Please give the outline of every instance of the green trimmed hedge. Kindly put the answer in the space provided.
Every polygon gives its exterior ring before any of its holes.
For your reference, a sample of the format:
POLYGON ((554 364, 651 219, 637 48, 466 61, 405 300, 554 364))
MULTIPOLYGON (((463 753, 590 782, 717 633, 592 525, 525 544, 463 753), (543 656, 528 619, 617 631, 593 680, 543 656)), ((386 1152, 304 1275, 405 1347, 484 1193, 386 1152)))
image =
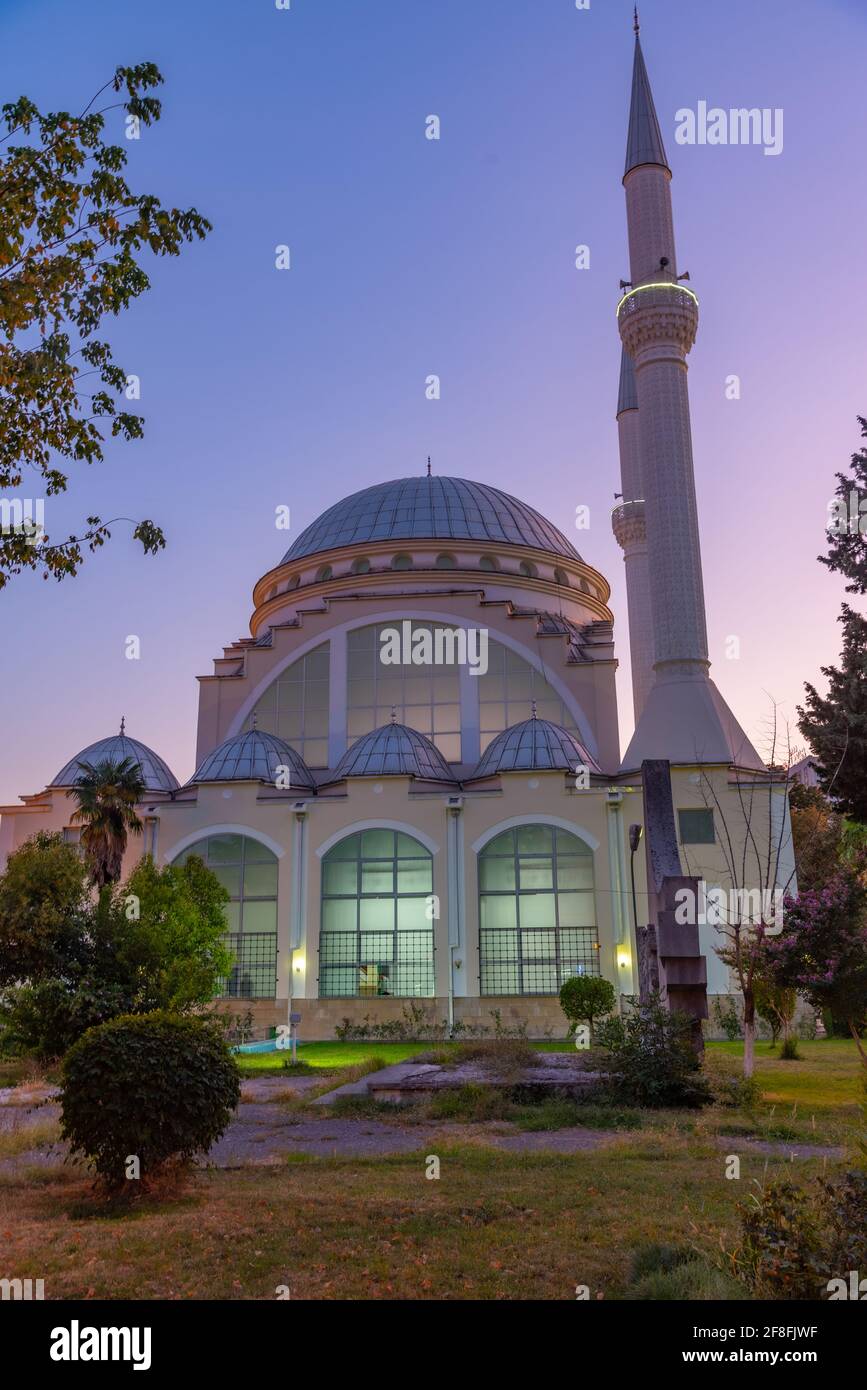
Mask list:
POLYGON ((168 1165, 189 1162, 196 1153, 206 1151, 225 1131, 240 1098, 238 1069, 218 1028, 210 1021, 159 1012, 121 1016, 87 1031, 69 1051, 63 1063, 61 1094, 63 1137, 69 1141, 73 1152, 90 1158, 106 1187, 123 1187, 130 1157, 138 1158, 141 1179, 146 1183, 168 1165))

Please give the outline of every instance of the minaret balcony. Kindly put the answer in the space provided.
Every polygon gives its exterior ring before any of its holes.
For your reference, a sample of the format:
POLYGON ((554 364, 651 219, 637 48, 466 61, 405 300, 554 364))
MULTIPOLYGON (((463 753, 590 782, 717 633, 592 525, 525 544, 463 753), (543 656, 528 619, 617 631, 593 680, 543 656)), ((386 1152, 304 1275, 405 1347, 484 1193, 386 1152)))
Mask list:
POLYGON ((692 290, 675 282, 659 281, 637 286, 624 295, 617 307, 618 326, 623 344, 638 369, 642 349, 671 343, 687 355, 695 341, 698 325, 698 298, 692 290))
POLYGON ((626 551, 644 545, 646 541, 645 505, 643 498, 630 501, 624 501, 614 508, 612 514, 612 529, 619 545, 626 551))

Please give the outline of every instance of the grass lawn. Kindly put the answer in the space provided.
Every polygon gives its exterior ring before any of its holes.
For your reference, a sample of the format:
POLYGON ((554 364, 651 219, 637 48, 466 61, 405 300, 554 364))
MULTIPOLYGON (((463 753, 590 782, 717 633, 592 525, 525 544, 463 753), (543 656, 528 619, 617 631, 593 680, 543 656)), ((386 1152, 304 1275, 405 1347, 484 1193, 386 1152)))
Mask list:
MULTIPOLYGON (((764 1158, 745 1158, 741 1183, 726 1182, 722 1151, 690 1136, 641 1132, 597 1152, 571 1155, 502 1153, 468 1144, 439 1150, 441 1177, 425 1178, 426 1147, 398 1158, 293 1160, 278 1167, 198 1172, 183 1197, 170 1201, 149 1199, 124 1216, 90 1210, 86 1182, 73 1170, 0 1178, 0 1209, 7 1267, 21 1277, 44 1277, 47 1298, 274 1299, 278 1285, 288 1285, 292 1299, 574 1299, 578 1283, 607 1298, 626 1297, 635 1249, 650 1243, 689 1245, 700 1227, 700 1247, 710 1252, 722 1237, 728 1247, 737 1233, 736 1201, 746 1199, 751 1178, 762 1178, 764 1158)), ((817 1171, 821 1165, 805 1163, 799 1172, 817 1171)))
MULTIPOLYGON (((22 1138, 10 1133, 0 1147, 0 1222, 7 1270, 19 1277, 45 1278, 46 1298, 273 1299, 279 1286, 288 1286, 292 1299, 575 1299, 576 1284, 614 1301, 635 1296, 744 1298, 721 1267, 720 1248, 732 1249, 739 1230, 738 1204, 747 1202, 755 1184, 783 1175, 804 1181, 814 1173, 839 1171, 845 1164, 825 1156, 789 1162, 788 1140, 852 1145, 864 1130, 859 1063, 854 1043, 834 1040, 799 1044, 805 1060, 784 1063, 763 1043, 757 1048, 757 1073, 764 1098, 750 1109, 716 1105, 702 1111, 634 1112, 602 1148, 575 1153, 513 1152, 491 1148, 490 1131, 473 1116, 438 1141, 420 1132, 417 1150, 408 1154, 359 1158, 289 1157, 276 1165, 195 1171, 180 1196, 147 1196, 129 1209, 103 1208, 92 1197, 88 1175, 75 1167, 43 1168, 13 1162, 22 1138), (681 1283, 634 1285, 631 1272, 636 1256, 656 1244, 700 1251, 699 1275, 686 1271, 681 1283), (776 1140, 772 1154, 737 1143, 738 1135, 776 1140), (726 1180, 726 1157, 741 1154, 741 1181, 726 1180), (433 1151, 441 1161, 439 1180, 426 1178, 426 1159, 433 1151)), ((431 1044, 308 1043, 299 1054, 338 1084, 343 1068, 359 1068, 376 1056, 391 1062, 430 1049, 431 1044)), ((740 1044, 710 1045, 706 1062, 712 1077, 738 1076, 740 1044)), ((391 1112, 388 1117, 358 1116, 364 1125, 412 1125, 420 1120, 391 1112)), ((588 1106, 579 1124, 613 1129, 601 1106, 588 1106)), ((48 1144, 56 1135, 40 1130, 34 1138, 48 1144)), ((316 1113, 323 1126, 343 1121, 316 1113)), ((304 1099, 290 1101, 303 1119, 304 1099)))

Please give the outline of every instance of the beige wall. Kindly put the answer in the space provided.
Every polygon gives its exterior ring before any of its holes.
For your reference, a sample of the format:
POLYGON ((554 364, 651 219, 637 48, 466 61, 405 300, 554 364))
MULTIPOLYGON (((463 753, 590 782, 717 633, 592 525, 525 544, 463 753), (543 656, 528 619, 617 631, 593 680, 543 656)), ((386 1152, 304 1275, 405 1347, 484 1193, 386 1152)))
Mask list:
MULTIPOLYGON (((156 822, 157 860, 164 863, 205 834, 231 829, 263 839, 278 855, 278 984, 276 1001, 257 1001, 253 1011, 267 1023, 285 1018, 290 992, 305 1020, 302 1036, 330 1036, 342 1016, 400 1016, 400 1000, 319 1000, 317 987, 321 854, 329 842, 368 824, 396 826, 428 843, 433 855, 433 890, 440 902, 440 919, 435 923, 437 1011, 447 1011, 449 988, 449 797, 461 796, 458 830, 463 848, 461 938, 454 952, 454 1016, 485 1020, 492 1008, 501 1008, 505 1020, 520 1018, 542 1034, 559 1019, 556 1000, 479 999, 478 886, 475 845, 506 823, 541 820, 563 825, 593 846, 600 970, 625 995, 635 990, 634 943, 627 834, 630 823, 644 823, 641 790, 635 783, 577 792, 562 773, 512 773, 481 788, 421 793, 405 778, 359 779, 303 803, 254 784, 208 785, 175 800, 152 798, 139 811, 156 822), (301 943, 289 968, 293 929, 301 943), (302 861, 304 893, 300 894, 297 866, 302 861)), ((675 809, 714 804, 718 842, 728 830, 739 866, 749 814, 757 851, 747 853, 746 887, 761 886, 768 845, 768 788, 756 791, 752 804, 731 785, 729 769, 679 768, 672 773, 675 809)), ((69 825, 74 802, 55 790, 37 804, 3 813, 1 842, 10 852, 38 829, 60 830, 69 825)), ((703 876, 710 885, 733 886, 722 843, 710 846, 686 846, 680 851, 684 872, 703 876)), ((642 850, 635 857, 638 916, 643 921, 646 904, 645 856, 642 850)), ((132 838, 123 864, 126 876, 143 850, 142 839, 132 838)), ((243 1013, 247 1004, 241 999, 226 1006, 243 1013)))

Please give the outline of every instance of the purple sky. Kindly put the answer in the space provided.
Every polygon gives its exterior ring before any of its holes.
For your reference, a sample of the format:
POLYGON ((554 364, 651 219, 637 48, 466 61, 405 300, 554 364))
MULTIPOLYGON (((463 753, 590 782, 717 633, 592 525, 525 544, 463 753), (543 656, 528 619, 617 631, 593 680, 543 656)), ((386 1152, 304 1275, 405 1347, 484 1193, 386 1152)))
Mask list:
MULTIPOLYGON (((248 632, 251 588, 307 523, 339 497, 380 480, 423 471, 429 452, 436 472, 493 482, 543 511, 612 582, 619 652, 622 742, 632 729, 622 559, 608 520, 619 477, 614 409, 620 349, 613 310, 627 261, 622 175, 632 58, 631 4, 598 0, 583 12, 564 0, 294 0, 286 12, 267 0, 118 4, 114 1, 0 0, 0 91, 5 102, 25 92, 45 108, 80 109, 118 64, 154 59, 165 72, 164 119, 129 148, 132 186, 204 212, 216 225, 210 240, 153 269, 153 290, 109 330, 120 364, 141 377, 145 441, 109 445, 104 466, 79 470, 66 497, 49 503, 45 525, 57 537, 89 513, 156 518, 167 532, 168 551, 145 559, 125 529, 70 582, 18 577, 0 598, 4 656, 0 706, 4 739, 0 801, 40 789, 70 756, 120 723, 163 755, 183 781, 193 770, 198 683, 224 644, 248 632), (274 529, 274 508, 292 507, 292 535, 274 529), (274 270, 276 244, 292 246, 292 271, 274 270), (424 400, 427 374, 442 376, 442 400, 424 400), (575 244, 590 244, 591 270, 574 269, 575 244), (423 138, 428 113, 443 121, 439 143, 423 138), (591 507, 591 530, 573 531, 577 505, 591 507), (142 638, 142 660, 125 660, 126 635, 142 638)), ((760 739, 772 695, 788 718, 821 664, 837 659, 842 583, 816 563, 835 475, 858 445, 857 413, 867 413, 865 358, 864 0, 645 1, 641 33, 674 178, 678 256, 701 300, 701 326, 689 373, 713 675, 748 732, 760 739), (698 104, 784 108, 784 153, 773 159, 754 147, 676 146, 674 111, 698 104), (742 400, 725 400, 725 378, 740 375, 742 400), (728 636, 740 638, 740 660, 725 659, 728 636)))

